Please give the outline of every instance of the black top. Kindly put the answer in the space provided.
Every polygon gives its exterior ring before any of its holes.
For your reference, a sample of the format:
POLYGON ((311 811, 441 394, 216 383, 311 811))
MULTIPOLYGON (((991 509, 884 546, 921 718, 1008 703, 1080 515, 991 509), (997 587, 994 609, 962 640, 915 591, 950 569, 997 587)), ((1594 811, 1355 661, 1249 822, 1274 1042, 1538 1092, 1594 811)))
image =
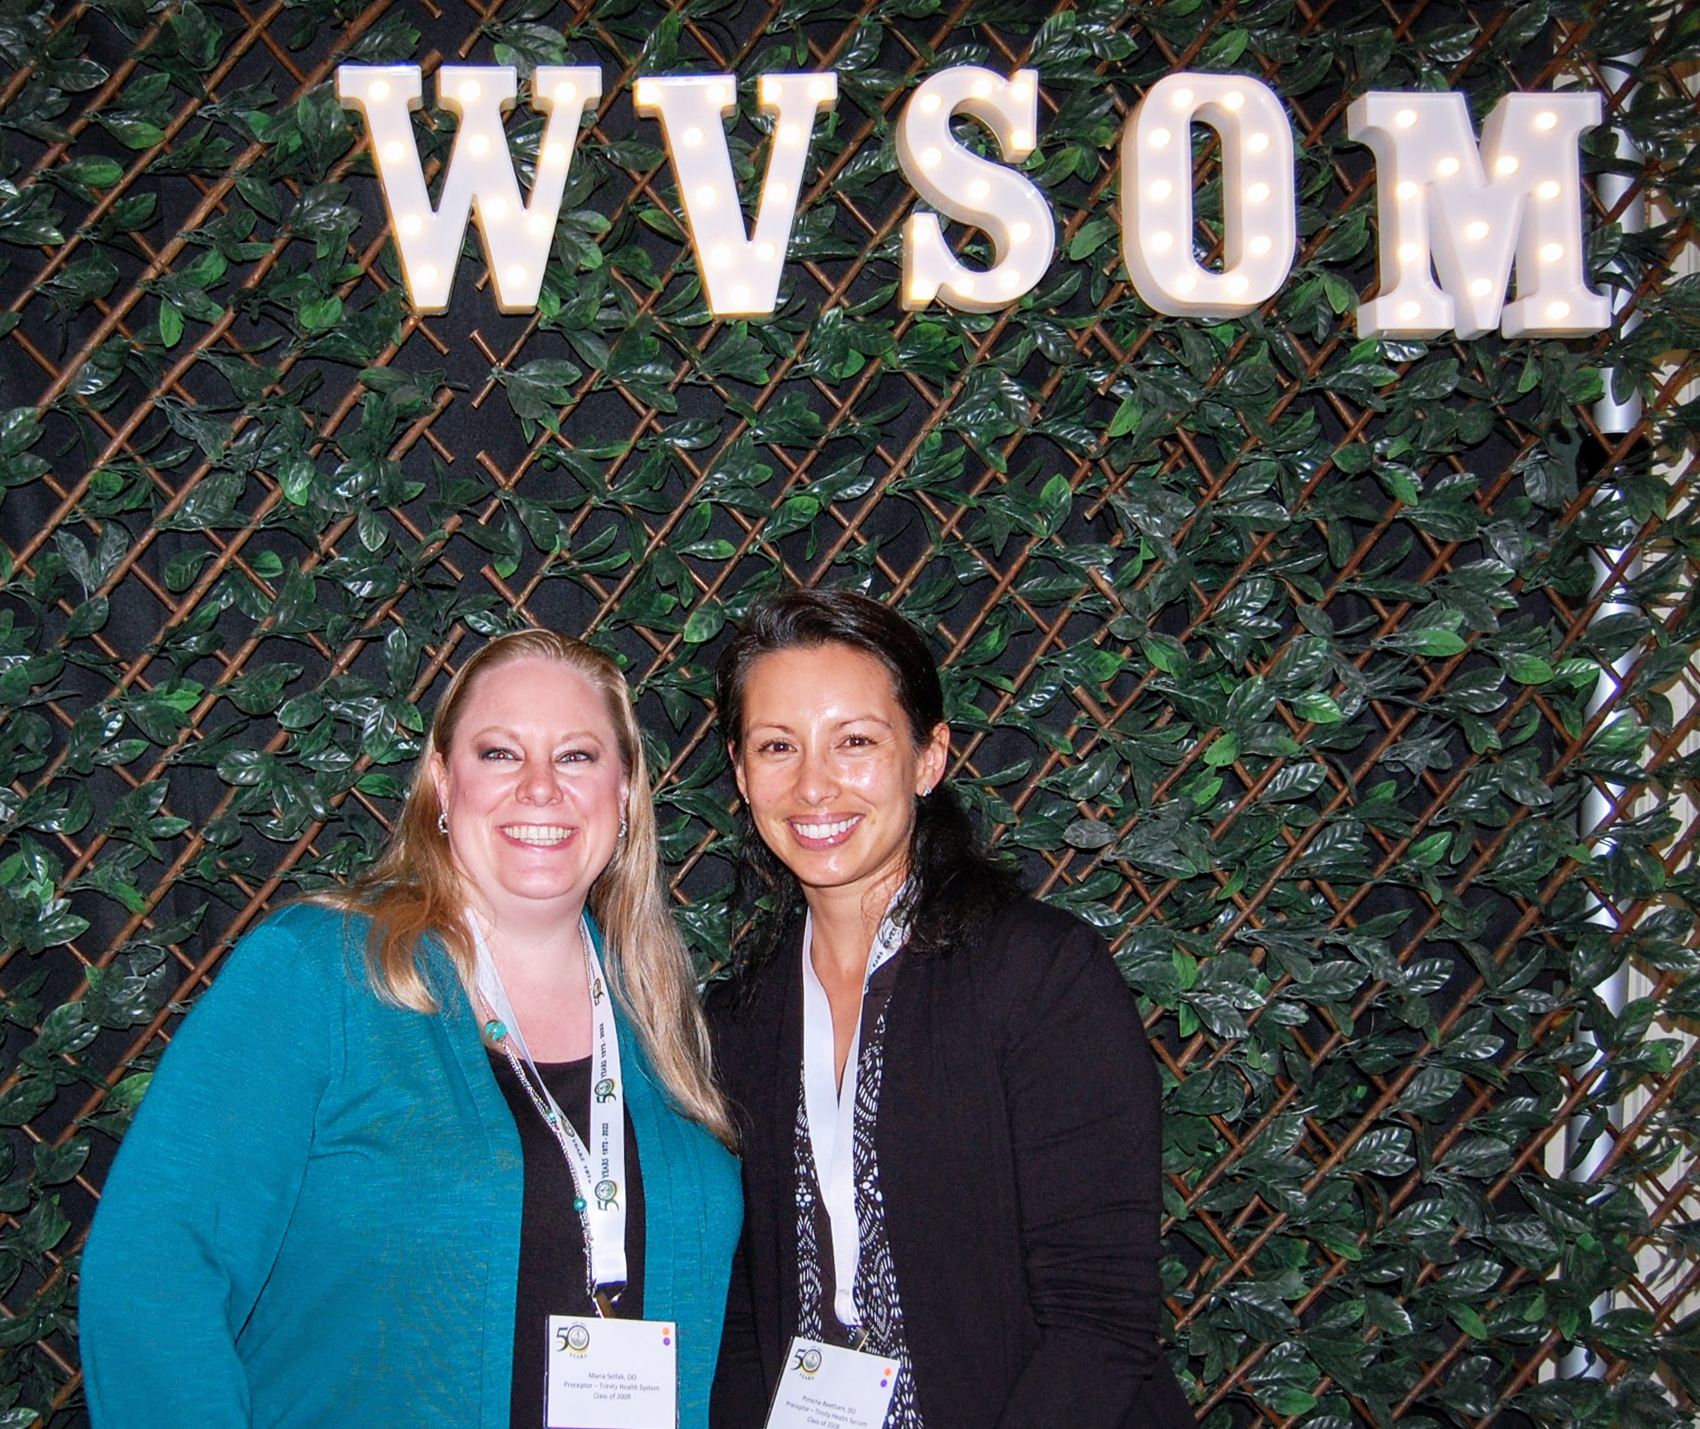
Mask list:
MULTIPOLYGON (((572 1204, 576 1194, 570 1170, 557 1140, 516 1078, 504 1052, 488 1050, 498 1084, 516 1121, 523 1154, 523 1203, 514 1327, 513 1373, 510 1416, 511 1429, 541 1429, 545 1422, 548 1315, 593 1315, 586 1289, 586 1252, 582 1223, 572 1204)), ((644 1203, 636 1137, 628 1110, 625 1119, 627 1206, 626 1240, 628 1283, 616 1306, 621 1318, 640 1319, 643 1313, 644 1203)), ((590 1058, 561 1063, 537 1063, 537 1070, 582 1140, 589 1136, 590 1058)))
MULTIPOLYGON (((1194 1419, 1159 1346, 1163 1294, 1158 1270, 1161 1138, 1155 1063, 1136 1006, 1101 938, 1068 914, 1025 900, 994 913, 980 942, 943 957, 902 957, 887 1010, 883 1080, 874 1135, 884 1215, 922 1421, 931 1429, 1189 1429, 1194 1419)), ((793 1135, 801 1071, 800 925, 743 998, 725 983, 709 990, 708 1011, 716 1062, 742 1135, 746 1218, 733 1278, 711 1412, 714 1429, 747 1429, 762 1422, 799 1315, 793 1135)))

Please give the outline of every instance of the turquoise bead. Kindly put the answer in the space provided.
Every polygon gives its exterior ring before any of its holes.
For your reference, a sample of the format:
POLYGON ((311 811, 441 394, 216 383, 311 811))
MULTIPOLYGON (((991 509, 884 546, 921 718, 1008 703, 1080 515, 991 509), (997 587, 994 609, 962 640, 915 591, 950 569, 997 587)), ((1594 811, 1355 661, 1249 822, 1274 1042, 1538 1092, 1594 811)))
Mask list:
POLYGON ((583 1212, 586 1208, 586 1202, 584 1198, 580 1197, 575 1197, 573 1203, 573 1209, 577 1212, 583 1212))
POLYGON ((507 1030, 504 1023, 498 1019, 493 1019, 486 1023, 484 1030, 486 1037, 493 1042, 501 1042, 507 1035, 507 1030))

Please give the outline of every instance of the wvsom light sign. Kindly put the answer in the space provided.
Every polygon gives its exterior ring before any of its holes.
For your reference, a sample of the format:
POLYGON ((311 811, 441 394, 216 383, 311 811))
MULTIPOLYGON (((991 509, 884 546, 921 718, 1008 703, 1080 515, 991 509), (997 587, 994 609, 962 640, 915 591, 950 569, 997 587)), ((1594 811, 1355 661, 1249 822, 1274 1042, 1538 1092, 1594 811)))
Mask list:
MULTIPOLYGON (((1598 93, 1573 91, 1502 97, 1477 138, 1462 94, 1370 92, 1350 104, 1347 133, 1374 153, 1378 182, 1380 294, 1358 309, 1359 333, 1370 336, 1586 335, 1609 324, 1610 303, 1586 284, 1578 138, 1602 119, 1598 93)), ((1177 72, 1153 85, 1127 120, 1120 143, 1122 254, 1139 297, 1159 313, 1219 320, 1250 313, 1280 290, 1295 262, 1296 196, 1292 131, 1277 95, 1248 76, 1177 72), (1223 176, 1221 268, 1201 265, 1193 251, 1193 124, 1206 124, 1219 135, 1223 176)), ((364 116, 411 303, 424 314, 446 311, 467 224, 476 221, 498 306, 506 313, 535 309, 584 111, 602 97, 597 67, 539 66, 530 80, 529 104, 545 121, 529 196, 522 198, 502 119, 517 101, 518 71, 502 66, 440 66, 436 76, 438 104, 459 119, 436 207, 430 201, 410 114, 423 103, 420 67, 343 65, 337 69, 338 100, 364 116)), ((897 150, 902 173, 931 210, 911 214, 902 232, 902 305, 988 312, 1014 303, 1040 283, 1055 254, 1056 222, 1043 193, 1016 168, 1037 145, 1039 74, 960 66, 933 73, 910 95, 897 124, 897 150), (946 243, 940 216, 985 231, 992 243, 991 267, 969 268, 946 243), (991 131, 1003 161, 996 164, 965 147, 951 129, 953 116, 968 115, 991 131)), ((759 318, 773 314, 816 122, 838 100, 835 72, 762 74, 758 108, 772 120, 772 141, 751 231, 734 180, 723 120, 736 113, 737 79, 731 74, 645 77, 635 83, 636 112, 660 121, 706 301, 717 316, 759 318)))

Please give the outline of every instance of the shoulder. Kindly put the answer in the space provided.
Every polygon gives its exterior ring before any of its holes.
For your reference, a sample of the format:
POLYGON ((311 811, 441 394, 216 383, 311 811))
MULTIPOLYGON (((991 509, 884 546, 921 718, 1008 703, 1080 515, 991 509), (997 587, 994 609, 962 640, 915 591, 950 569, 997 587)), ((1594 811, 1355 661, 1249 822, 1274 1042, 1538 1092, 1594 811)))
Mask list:
POLYGON ((1101 935, 1077 916, 1025 895, 988 913, 976 948, 971 951, 981 960, 1007 964, 1000 971, 1012 972, 1021 967, 1040 968, 1098 962, 1113 966, 1108 947, 1101 935))
POLYGON ((298 902, 276 912, 243 935, 215 972, 211 986, 199 1002, 216 1006, 226 1000, 267 998, 340 999, 345 990, 366 985, 364 956, 369 919, 325 905, 298 902))
POLYGON ((982 1003, 999 1020, 1011 1013, 1032 1014, 1080 1000, 1110 1006, 1119 1014, 1133 1008, 1134 1001, 1106 943, 1098 931, 1073 914, 1025 896, 989 914, 977 943, 965 957, 982 1003))

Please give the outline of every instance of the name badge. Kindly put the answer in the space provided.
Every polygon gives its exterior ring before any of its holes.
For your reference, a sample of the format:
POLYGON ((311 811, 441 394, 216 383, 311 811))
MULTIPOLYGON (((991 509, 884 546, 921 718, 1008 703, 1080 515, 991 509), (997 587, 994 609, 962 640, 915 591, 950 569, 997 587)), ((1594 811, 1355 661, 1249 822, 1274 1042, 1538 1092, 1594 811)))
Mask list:
POLYGON ((677 1429, 677 1335, 675 1323, 565 1316, 550 1316, 546 1406, 546 1429, 677 1429))
POLYGON ((767 1422, 767 1429, 882 1429, 894 1393, 899 1365, 895 1359, 828 1345, 798 1336, 793 1339, 767 1422))

